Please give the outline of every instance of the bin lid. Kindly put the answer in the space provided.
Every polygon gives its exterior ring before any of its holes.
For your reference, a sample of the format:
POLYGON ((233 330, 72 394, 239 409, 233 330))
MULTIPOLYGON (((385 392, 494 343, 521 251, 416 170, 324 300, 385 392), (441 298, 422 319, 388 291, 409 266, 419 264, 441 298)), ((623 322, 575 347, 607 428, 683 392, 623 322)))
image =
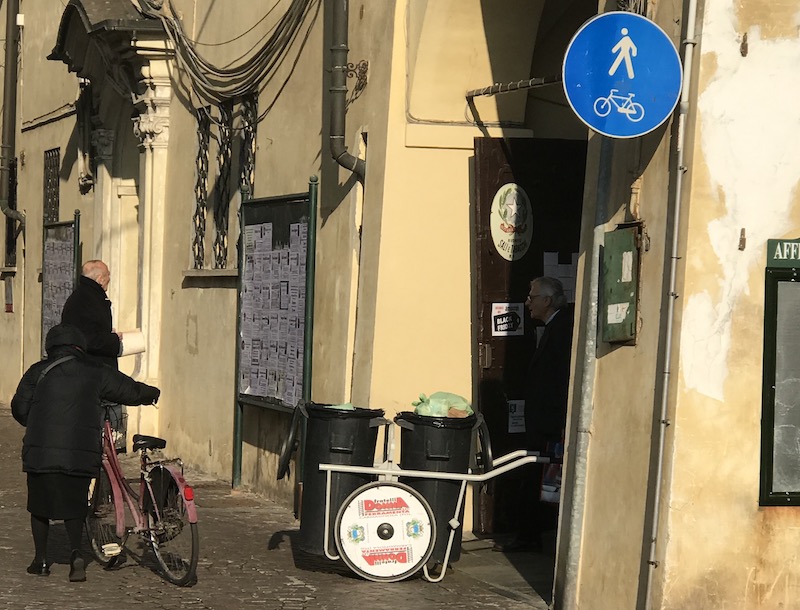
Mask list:
POLYGON ((358 407, 346 408, 338 408, 333 405, 329 405, 314 403, 306 403, 304 413, 309 418, 323 419, 342 418, 367 418, 382 417, 385 412, 381 409, 370 409, 358 407))
POLYGON ((400 413, 395 417, 395 421, 400 420, 404 420, 415 425, 421 425, 439 428, 460 429, 471 428, 475 426, 477 416, 474 414, 461 418, 441 417, 420 415, 409 411, 400 413))

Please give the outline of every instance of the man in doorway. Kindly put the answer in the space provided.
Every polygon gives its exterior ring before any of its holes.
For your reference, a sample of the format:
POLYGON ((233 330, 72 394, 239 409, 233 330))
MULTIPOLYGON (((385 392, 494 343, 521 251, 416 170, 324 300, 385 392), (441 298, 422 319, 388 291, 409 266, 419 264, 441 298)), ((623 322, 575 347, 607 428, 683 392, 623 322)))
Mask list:
MULTIPOLYGON (((123 352, 123 334, 116 331, 113 326, 112 304, 106 293, 111 277, 108 266, 101 260, 96 259, 85 262, 82 267, 81 276, 77 287, 68 298, 62 310, 61 323, 75 326, 85 335, 87 345, 86 354, 94 360, 118 371, 118 358, 123 352)), ((120 452, 124 452, 126 443, 125 437, 126 427, 123 422, 124 407, 118 405, 109 411, 115 434, 115 445, 120 452)))
MULTIPOLYGON (((532 319, 544 324, 544 329, 528 367, 525 382, 525 418, 527 450, 545 453, 563 439, 566 420, 573 324, 573 312, 568 306, 563 286, 559 280, 551 277, 540 277, 531 281, 526 305, 532 319)), ((538 464, 532 468, 533 478, 527 491, 529 508, 521 525, 517 537, 508 544, 495 546, 495 550, 506 552, 539 551, 542 547, 542 534, 545 528, 548 515, 540 498, 540 490, 543 468, 538 464)))

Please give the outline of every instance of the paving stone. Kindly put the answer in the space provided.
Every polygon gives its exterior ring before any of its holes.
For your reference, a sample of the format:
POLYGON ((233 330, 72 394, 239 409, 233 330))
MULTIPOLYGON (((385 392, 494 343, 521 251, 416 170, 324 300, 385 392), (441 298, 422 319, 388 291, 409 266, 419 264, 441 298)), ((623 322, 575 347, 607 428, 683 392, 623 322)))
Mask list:
MULTIPOLYGON (((0 610, 42 610, 47 609, 104 610, 126 606, 162 610, 235 610, 242 607, 270 610, 339 610, 383 608, 424 610, 455 608, 498 609, 547 608, 535 592, 528 597, 496 588, 458 569, 450 570, 441 583, 429 583, 416 576, 397 583, 373 583, 357 577, 342 564, 306 555, 295 548, 299 524, 288 509, 254 494, 239 491, 232 493, 228 483, 187 470, 187 479, 194 484, 199 517, 200 557, 195 586, 179 588, 161 579, 150 551, 134 538, 128 540, 125 562, 112 570, 103 570, 97 563, 88 563, 86 583, 68 583, 69 543, 62 523, 51 525, 49 546, 52 575, 46 578, 28 575, 24 570, 34 555, 27 510, 25 476, 21 471, 20 450, 24 429, 14 421, 7 406, 0 405, 0 550, 0 610)), ((124 457, 129 466, 135 463, 135 454, 124 457)))

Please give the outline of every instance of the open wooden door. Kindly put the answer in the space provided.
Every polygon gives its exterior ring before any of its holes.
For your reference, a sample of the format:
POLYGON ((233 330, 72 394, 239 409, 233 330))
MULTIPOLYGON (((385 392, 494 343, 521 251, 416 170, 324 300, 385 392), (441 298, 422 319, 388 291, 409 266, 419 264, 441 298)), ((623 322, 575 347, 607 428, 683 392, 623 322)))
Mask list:
MULTIPOLYGON (((487 421, 495 457, 524 447, 524 391, 526 369, 536 344, 536 330, 524 306, 531 279, 544 275, 559 277, 563 282, 570 301, 574 302, 587 142, 571 140, 475 138, 475 248, 474 265, 476 317, 474 355, 477 405, 487 421)), ((477 502, 476 531, 490 533, 514 530, 525 509, 519 503, 521 485, 530 484, 519 469, 495 479, 477 502)))

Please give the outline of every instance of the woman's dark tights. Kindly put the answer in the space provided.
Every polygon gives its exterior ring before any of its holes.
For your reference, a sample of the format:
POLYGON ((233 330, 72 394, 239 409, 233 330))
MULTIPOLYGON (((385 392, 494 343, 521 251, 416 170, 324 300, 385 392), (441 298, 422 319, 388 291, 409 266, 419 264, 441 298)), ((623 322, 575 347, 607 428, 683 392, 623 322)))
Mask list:
MULTIPOLYGON (((34 541, 35 549, 35 560, 45 562, 47 555, 47 543, 49 528, 49 519, 31 514, 31 529, 34 541)), ((83 519, 70 519, 63 522, 65 526, 72 550, 80 549, 83 529, 83 519)))

